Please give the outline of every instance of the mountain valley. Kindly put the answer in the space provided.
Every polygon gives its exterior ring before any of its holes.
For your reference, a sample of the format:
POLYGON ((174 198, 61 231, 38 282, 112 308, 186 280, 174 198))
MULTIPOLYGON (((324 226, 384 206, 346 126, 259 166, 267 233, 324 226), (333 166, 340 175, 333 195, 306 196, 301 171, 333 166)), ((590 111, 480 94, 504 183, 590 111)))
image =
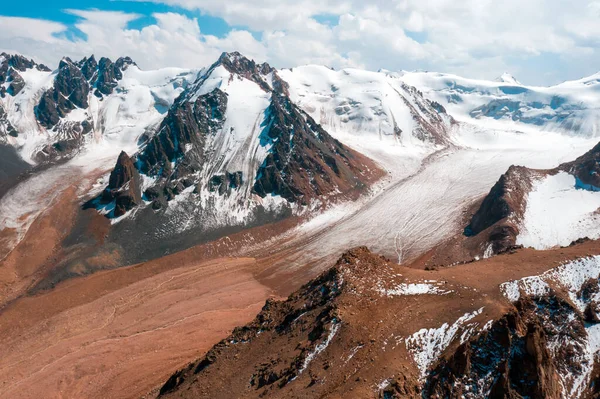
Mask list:
POLYGON ((62 59, 55 70, 19 55, 0 54, 0 342, 5 351, 0 363, 0 397, 207 397, 294 397, 338 397, 595 398, 600 367, 598 296, 600 289, 600 180, 599 79, 595 76, 550 87, 527 87, 508 74, 492 82, 430 72, 376 72, 311 65, 279 70, 233 52, 222 54, 212 65, 196 70, 178 68, 144 71, 130 57, 62 59))

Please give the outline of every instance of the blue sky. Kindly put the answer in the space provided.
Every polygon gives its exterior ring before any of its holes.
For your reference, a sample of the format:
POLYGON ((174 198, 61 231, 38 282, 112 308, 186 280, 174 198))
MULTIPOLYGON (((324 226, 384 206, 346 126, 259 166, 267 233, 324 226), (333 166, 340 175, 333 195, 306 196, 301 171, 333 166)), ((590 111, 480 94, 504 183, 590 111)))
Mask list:
POLYGON ((18 52, 55 66, 63 55, 77 58, 92 54, 113 57, 129 55, 143 68, 178 67, 194 68, 209 65, 223 51, 237 50, 258 61, 266 61, 277 67, 290 67, 306 64, 320 64, 337 68, 352 67, 377 70, 382 68, 395 71, 416 69, 452 73, 473 78, 492 79, 507 71, 525 84, 548 85, 593 74, 600 70, 600 0, 504 0, 501 8, 493 1, 477 0, 448 1, 442 0, 372 0, 368 2, 361 0, 163 0, 140 1, 75 0, 20 0, 4 2, 0 11, 0 51, 18 52))
POLYGON ((64 11, 71 9, 83 9, 88 10, 95 9, 107 11, 121 11, 131 13, 140 14, 142 17, 129 23, 128 27, 134 29, 140 29, 155 22, 152 13, 176 12, 191 18, 196 18, 203 32, 220 37, 225 36, 233 27, 228 24, 221 18, 211 16, 198 10, 188 10, 181 7, 149 2, 126 1, 90 0, 81 1, 75 0, 22 0, 20 1, 9 1, 1 7, 1 14, 6 16, 23 17, 46 19, 63 23, 69 27, 72 33, 79 36, 84 35, 73 25, 81 18, 64 11))

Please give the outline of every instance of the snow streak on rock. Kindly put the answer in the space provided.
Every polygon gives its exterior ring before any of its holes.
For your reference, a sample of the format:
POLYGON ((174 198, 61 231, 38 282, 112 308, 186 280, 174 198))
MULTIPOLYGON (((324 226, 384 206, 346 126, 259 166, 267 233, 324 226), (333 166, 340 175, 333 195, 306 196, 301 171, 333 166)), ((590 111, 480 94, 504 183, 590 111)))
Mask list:
MULTIPOLYGON (((412 356, 419 369, 421 374, 421 378, 425 378, 430 367, 457 336, 460 332, 464 332, 468 329, 470 321, 483 312, 483 307, 471 313, 468 313, 462 316, 451 325, 444 323, 440 328, 422 329, 406 339, 406 348, 412 356)), ((461 341, 466 340, 467 336, 462 336, 461 341)))

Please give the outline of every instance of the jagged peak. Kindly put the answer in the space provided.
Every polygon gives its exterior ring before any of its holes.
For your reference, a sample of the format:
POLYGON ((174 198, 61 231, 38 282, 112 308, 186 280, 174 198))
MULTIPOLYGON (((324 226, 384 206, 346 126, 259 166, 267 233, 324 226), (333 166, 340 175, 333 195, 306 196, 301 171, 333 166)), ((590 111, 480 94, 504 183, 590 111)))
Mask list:
POLYGON ((128 67, 132 65, 137 66, 137 64, 128 56, 123 56, 125 57, 120 57, 116 60, 115 64, 118 68, 122 70, 126 70, 128 67))
POLYGON ((30 59, 20 54, 9 54, 3 51, 0 55, 0 65, 5 63, 9 64, 7 66, 22 72, 26 71, 24 70, 35 68, 41 71, 50 71, 52 70, 43 64, 39 64, 32 59, 30 59))
POLYGON ((232 52, 223 52, 217 61, 212 67, 221 65, 232 73, 236 73, 242 75, 249 72, 257 72, 263 75, 265 75, 276 70, 267 63, 258 64, 252 59, 247 58, 238 51, 232 52))
POLYGON ((61 69, 65 67, 66 66, 76 66, 76 64, 72 61, 70 57, 64 56, 59 63, 59 69, 61 69))
POLYGON ((505 72, 494 80, 497 82, 512 84, 516 84, 521 85, 521 84, 514 76, 507 72, 505 72))
POLYGON ((265 92, 270 92, 274 91, 279 93, 288 94, 288 84, 281 79, 277 74, 277 70, 266 63, 259 64, 236 51, 232 52, 223 52, 217 60, 207 69, 203 70, 199 73, 195 82, 181 97, 183 99, 198 99, 198 92, 204 92, 203 85, 209 78, 222 74, 217 71, 222 68, 229 73, 254 82, 265 92), (267 75, 272 74, 272 76, 267 75))
MULTIPOLYGON (((94 69, 98 68, 103 69, 109 67, 113 65, 122 71, 126 70, 130 65, 137 65, 129 56, 119 57, 114 63, 110 58, 106 57, 101 57, 98 61, 93 53, 90 57, 85 57, 79 61, 74 64, 81 68, 88 66, 93 66, 94 69)), ((71 60, 67 58, 69 61, 71 60)))

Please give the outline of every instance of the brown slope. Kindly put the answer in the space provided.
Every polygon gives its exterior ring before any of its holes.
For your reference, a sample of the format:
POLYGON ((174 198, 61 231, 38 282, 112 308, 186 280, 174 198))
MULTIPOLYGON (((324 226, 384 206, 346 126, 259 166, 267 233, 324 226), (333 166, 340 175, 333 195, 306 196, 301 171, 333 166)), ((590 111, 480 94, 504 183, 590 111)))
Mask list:
POLYGON ((233 334, 211 349, 206 356, 174 374, 162 387, 162 398, 283 397, 307 398, 320 397, 395 397, 399 398, 438 397, 460 398, 464 394, 471 398, 559 397, 560 388, 554 377, 575 361, 577 353, 566 349, 557 357, 549 358, 547 345, 553 326, 561 326, 560 333, 576 341, 585 316, 574 309, 567 295, 558 289, 541 298, 525 298, 512 306, 501 293, 498 284, 511 280, 539 274, 569 259, 575 259, 583 255, 600 253, 599 242, 589 242, 566 249, 546 251, 523 250, 511 255, 503 255, 473 264, 429 272, 393 265, 361 248, 350 251, 334 267, 293 294, 284 302, 269 301, 251 324, 235 330, 233 334), (468 330, 460 327, 454 339, 422 381, 405 339, 423 328, 438 328, 480 308, 482 312, 470 320, 476 331, 463 345, 458 338, 468 330), (442 295, 397 296, 381 295, 381 290, 392 287, 401 282, 414 282, 433 279, 441 283, 438 288, 452 292, 442 295), (475 391, 471 383, 489 372, 496 381, 492 396, 475 391), (484 332, 483 327, 491 319, 490 328, 484 332))

